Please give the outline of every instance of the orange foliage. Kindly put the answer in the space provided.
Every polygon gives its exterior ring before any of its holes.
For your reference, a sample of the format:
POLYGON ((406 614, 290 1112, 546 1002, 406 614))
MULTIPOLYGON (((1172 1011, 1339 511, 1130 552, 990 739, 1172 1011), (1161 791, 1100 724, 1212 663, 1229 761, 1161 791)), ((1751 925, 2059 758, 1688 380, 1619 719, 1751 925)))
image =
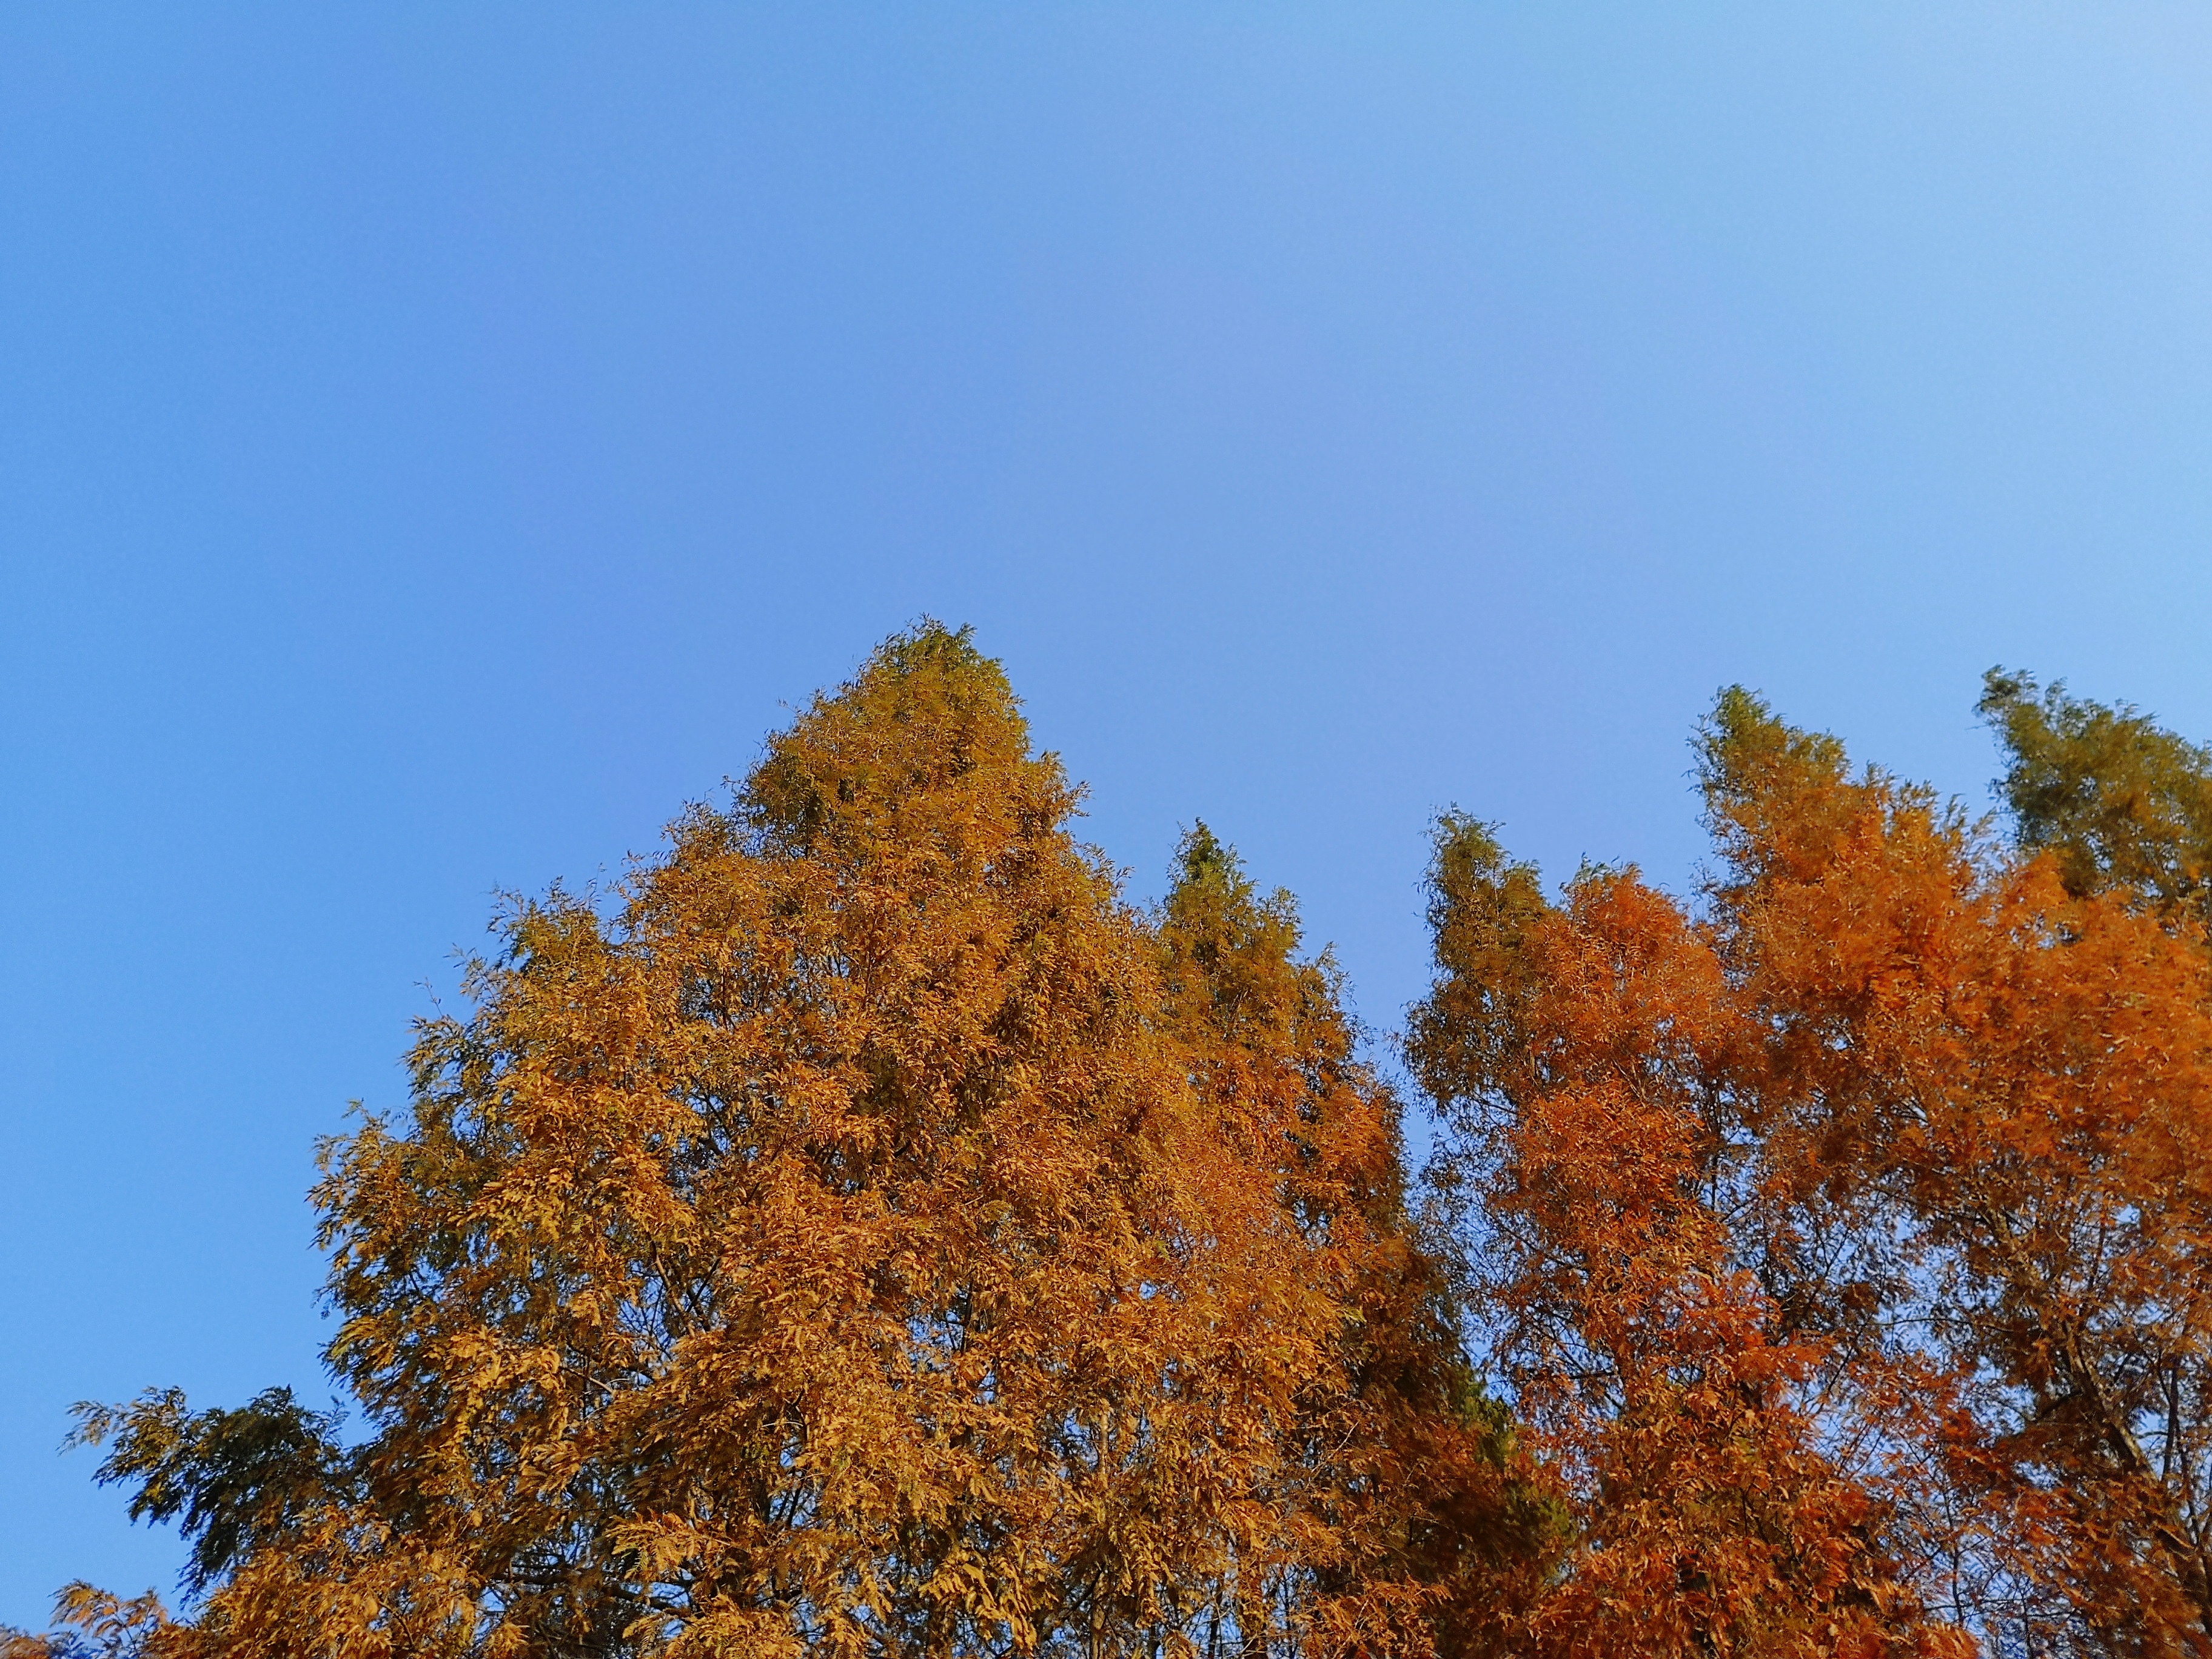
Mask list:
POLYGON ((1850 1219, 1876 1273, 1863 1293, 1888 1316, 1866 1328, 1865 1360, 1943 1370, 1954 1385, 1916 1425, 1948 1481, 1957 1526, 1952 1592, 1983 1621, 2031 1648, 2164 1653, 2212 1651, 2206 1483, 2212 1466, 2212 988, 2205 957, 2116 892, 2070 897, 2049 857, 2011 857, 1919 793, 1874 773, 1853 781, 1834 745, 1789 732, 1742 698, 1724 704, 1712 734, 1708 788, 1729 870, 1716 896, 1747 1003, 1770 1030, 1762 1128, 1777 1171, 1812 1223, 1850 1219))
POLYGON ((2212 1446, 2207 1221, 2212 1221, 2212 996, 2204 956, 2119 895, 2070 897, 2049 860, 2014 855, 1927 795, 1874 772, 1853 778, 1833 740, 1790 731, 1741 692, 1729 694, 1705 732, 1705 787, 1723 864, 1701 921, 1626 875, 1585 872, 1559 908, 1471 823, 1449 822, 1437 869, 1439 984, 1413 1023, 1412 1054, 1458 1127, 1448 1163, 1475 1205, 1500 1357, 1575 1493, 1583 1533, 1541 1626, 1563 1642, 1649 1653, 1952 1651, 1970 1634, 1997 1651, 2180 1654, 2208 1648, 2206 1469, 2212 1446))
POLYGON ((1334 1310, 1337 1338, 1326 1362, 1298 1386, 1299 1413, 1273 1472, 1274 1500, 1300 1528, 1297 1560, 1309 1626, 1322 1648, 1472 1653, 1510 1646, 1518 1619, 1540 1592, 1559 1524, 1502 1412, 1483 1396, 1464 1355, 1447 1281, 1409 1236, 1395 1100, 1355 1054, 1355 1030, 1342 1011, 1333 963, 1298 962, 1296 908, 1285 891, 1262 901, 1231 854, 1200 824, 1182 848, 1180 878, 1158 917, 1170 1021, 1187 1041, 1193 1074, 1246 1169, 1273 1172, 1277 1200, 1297 1224, 1297 1254, 1285 1267, 1334 1310))
POLYGON ((1444 1118, 1432 1200, 1459 1231, 1456 1279, 1419 1243, 1390 1088, 1364 1063, 1329 958, 1304 959, 1290 896, 1261 895, 1203 825, 1185 839, 1171 891, 1145 917, 1070 828, 1079 798, 968 637, 930 626, 896 639, 775 738, 727 810, 694 809, 613 895, 517 904, 463 1014, 420 1030, 411 1112, 331 1145, 318 1194, 340 1329, 326 1356, 364 1419, 356 1438, 276 1389, 235 1410, 192 1412, 173 1391, 80 1413, 140 1518, 179 1523, 192 1545, 185 1617, 73 1586, 62 1644, 0 1631, 9 1659, 535 1659, 752 1655, 1528 1655, 1532 1659, 1962 1659, 1966 1654, 2212 1656, 2212 959, 2202 920, 2212 754, 2017 677, 1992 678, 2026 852, 1731 691, 1703 730, 1703 777, 1718 869, 1691 906, 1620 870, 1584 869, 1556 901, 1470 819, 1444 821, 1432 879, 1437 975, 1406 1049, 1444 1118), (1485 1390, 1462 1335, 1467 1317, 1510 1407, 1485 1390))
POLYGON ((1483 1146, 1479 1179, 1491 1248, 1479 1271, 1498 1330, 1499 1358, 1575 1498, 1578 1534, 1564 1575, 1532 1622, 1534 1649, 1565 1655, 1946 1654, 1967 1650, 1963 1638, 1933 1624, 1895 1568, 1891 1507, 1823 1449, 1811 1391, 1830 1355, 1813 1333, 1793 1329, 1739 1257, 1730 1231, 1738 1152, 1729 1116, 1729 1076, 1757 1046, 1709 937, 1634 876, 1586 872, 1559 910, 1535 910, 1526 872, 1504 870, 1476 825, 1456 823, 1438 910, 1444 945, 1515 958, 1483 988, 1447 983, 1416 1025, 1415 1055, 1463 1107, 1460 1127, 1483 1146))

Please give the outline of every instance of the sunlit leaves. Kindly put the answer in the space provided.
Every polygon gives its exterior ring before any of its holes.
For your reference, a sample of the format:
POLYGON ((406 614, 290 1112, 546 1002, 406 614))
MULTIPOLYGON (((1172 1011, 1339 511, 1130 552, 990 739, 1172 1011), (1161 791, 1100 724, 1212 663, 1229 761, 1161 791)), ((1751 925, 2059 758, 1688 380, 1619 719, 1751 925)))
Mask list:
POLYGON ((1412 1650, 1491 1620, 1486 1586, 1514 1551, 1509 1437, 1455 1404, 1471 1393, 1438 1281, 1407 1238, 1393 1101, 1358 1061, 1326 964, 1301 963, 1287 902, 1256 902, 1224 850, 1193 848, 1175 896, 1154 921, 1122 904, 1114 873, 1069 834, 1078 792, 1029 738, 1003 675, 961 635, 928 625, 895 640, 778 735, 727 809, 695 808, 615 892, 517 902, 468 978, 469 1009, 420 1031, 411 1109, 331 1145, 318 1196, 339 1327, 328 1360, 357 1403, 360 1439, 340 1452, 329 1424, 271 1395, 239 1413, 193 1413, 167 1394, 86 1421, 149 1518, 179 1520, 195 1543, 194 1613, 149 1638, 161 1655, 945 1654, 1412 1650))
POLYGON ((1632 1651, 1820 1652, 1953 1644, 1962 1631, 2004 1652, 2202 1653, 2212 1637, 2207 1559, 2212 1113, 2212 988, 2185 909, 2202 754, 2118 714, 1994 680, 1986 705, 2011 741, 2024 849, 2006 848, 1927 791, 1850 767, 1834 739, 1789 728, 1744 691, 1725 693, 1700 734, 1701 774, 1719 862, 1696 912, 1618 872, 1585 872, 1553 907, 1477 825, 1447 821, 1436 866, 1438 986, 1414 1021, 1413 1054, 1455 1129, 1443 1168, 1457 1188, 1493 1350, 1577 1497, 1582 1536, 1551 1610, 1632 1651))

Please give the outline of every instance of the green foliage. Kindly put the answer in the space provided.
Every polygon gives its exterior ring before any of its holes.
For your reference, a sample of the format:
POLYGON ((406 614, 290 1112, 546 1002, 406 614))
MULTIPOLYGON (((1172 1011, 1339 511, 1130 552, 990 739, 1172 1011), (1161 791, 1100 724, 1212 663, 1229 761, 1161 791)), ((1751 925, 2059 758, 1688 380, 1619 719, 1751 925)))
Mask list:
POLYGON ((1436 973, 1430 996, 1409 1012, 1406 1046, 1408 1060, 1433 1097, 1442 1101, 1480 1095, 1520 1042, 1520 1011, 1537 982, 1527 948, 1530 930, 1552 911, 1534 864, 1509 860, 1496 836, 1495 826, 1456 811, 1443 815, 1436 826, 1430 872, 1428 917, 1434 942, 1436 973))
POLYGON ((2103 704, 2072 697, 2059 681, 2041 690, 2032 675, 1993 668, 1987 674, 1978 710, 2003 745, 2008 766, 1997 782, 2024 848, 2053 854, 2069 890, 2079 896, 2118 889, 2137 905, 2167 919, 2212 924, 2212 748, 2190 744, 2130 704, 2103 704))

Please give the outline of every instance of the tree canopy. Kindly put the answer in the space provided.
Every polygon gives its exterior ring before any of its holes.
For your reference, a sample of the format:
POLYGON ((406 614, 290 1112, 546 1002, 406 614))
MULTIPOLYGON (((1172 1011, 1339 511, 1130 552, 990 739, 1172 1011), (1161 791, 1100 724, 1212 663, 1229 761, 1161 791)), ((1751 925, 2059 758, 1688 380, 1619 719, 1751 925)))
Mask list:
POLYGON ((83 1416, 143 1516, 179 1521, 192 1541, 190 1617, 172 1620, 78 1588, 64 1601, 80 1627, 162 1656, 1119 1653, 1337 1644, 1419 1649, 1513 1546, 1504 1424, 1476 1396, 1439 1279, 1407 1235, 1394 1099, 1359 1061, 1326 965, 1301 963, 1288 902, 1260 901, 1229 853, 1200 830, 1157 920, 1130 909, 1110 869, 1070 836, 1078 797, 1054 757, 1035 753, 1003 673, 961 634, 928 626, 896 639, 777 736, 726 810, 695 809, 606 901, 556 891, 505 916, 499 951, 471 969, 469 1012, 426 1023, 413 1049, 414 1105, 328 1146, 317 1198, 339 1328, 326 1358, 355 1404, 358 1438, 277 1393, 235 1411, 193 1413, 172 1392, 83 1416))
POLYGON ((136 1518, 178 1525, 189 1547, 179 1607, 70 1586, 54 1637, 0 1634, 3 1659, 637 1659, 732 1655, 1716 1656, 2212 1656, 2212 755, 2142 715, 1993 670, 1980 708, 2003 748, 2005 821, 1984 821, 1728 690, 1697 733, 1711 872, 1686 896, 1603 866, 1553 888, 1474 817, 1441 819, 1429 878, 1436 971, 1401 1051, 1436 1116, 1429 1170, 1407 1171, 1399 1099, 1287 892, 1265 892, 1203 823, 1184 835, 1164 899, 1146 911, 1073 830, 1081 798, 969 635, 927 623, 893 639, 775 735, 726 804, 691 807, 613 890, 515 901, 466 978, 466 1006, 417 1030, 410 1104, 325 1146, 318 1205, 343 1412, 274 1390, 228 1409, 159 1389, 78 1415, 136 1518))
POLYGON ((1434 877, 1439 979, 1413 1020, 1409 1052, 1449 1121, 1444 1174, 1468 1194, 1472 1269, 1498 1360, 1575 1504, 1578 1534, 1554 1595, 1563 1640, 1637 1652, 1955 1651, 1969 1639, 1996 1653, 2205 1653, 2212 1631, 2206 1476, 2212 1447, 2212 1005, 2203 933, 2171 875, 2185 866, 2191 751, 2128 713, 2006 702, 2020 681, 1993 678, 1990 708, 2008 745, 2018 844, 1875 768, 1853 772, 1836 740, 1790 727, 1746 691, 1724 692, 1700 734, 1700 774, 1718 862, 1696 904, 1653 891, 1631 869, 1582 871, 1557 902, 1475 823, 1445 823, 1434 877), (2086 779, 2061 802, 2019 781, 2063 765, 2086 779), (2106 759, 2163 767, 2149 799, 2106 759))

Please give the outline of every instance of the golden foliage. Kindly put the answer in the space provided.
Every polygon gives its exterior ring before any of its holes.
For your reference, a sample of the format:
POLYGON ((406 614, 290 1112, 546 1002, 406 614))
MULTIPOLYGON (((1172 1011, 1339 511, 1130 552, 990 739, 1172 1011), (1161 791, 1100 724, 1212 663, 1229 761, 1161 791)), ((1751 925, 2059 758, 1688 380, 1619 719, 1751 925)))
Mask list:
POLYGON ((1288 915, 1253 907, 1219 849, 1178 889, 1157 930, 1121 902, 1113 873, 1068 833, 1078 798, 1053 757, 1036 755, 1002 674, 961 635, 929 626, 896 640, 774 739, 729 811, 694 810, 605 905, 561 893, 513 908, 501 953, 471 971, 471 1011, 422 1028, 411 1115, 332 1145, 318 1194, 341 1327, 328 1355, 371 1431, 355 1449, 289 1437, 289 1398, 195 1418, 167 1395, 88 1425, 149 1511, 182 1515, 204 1546, 205 1601, 147 1644, 148 1654, 376 1659, 437 1656, 1103 1653, 1425 1649, 1432 1624, 1479 1626, 1466 1517, 1508 1502, 1504 1442, 1481 1413, 1436 1419, 1466 1382, 1437 1287, 1404 1237, 1393 1103, 1358 1064, 1325 972, 1296 964, 1288 915))

